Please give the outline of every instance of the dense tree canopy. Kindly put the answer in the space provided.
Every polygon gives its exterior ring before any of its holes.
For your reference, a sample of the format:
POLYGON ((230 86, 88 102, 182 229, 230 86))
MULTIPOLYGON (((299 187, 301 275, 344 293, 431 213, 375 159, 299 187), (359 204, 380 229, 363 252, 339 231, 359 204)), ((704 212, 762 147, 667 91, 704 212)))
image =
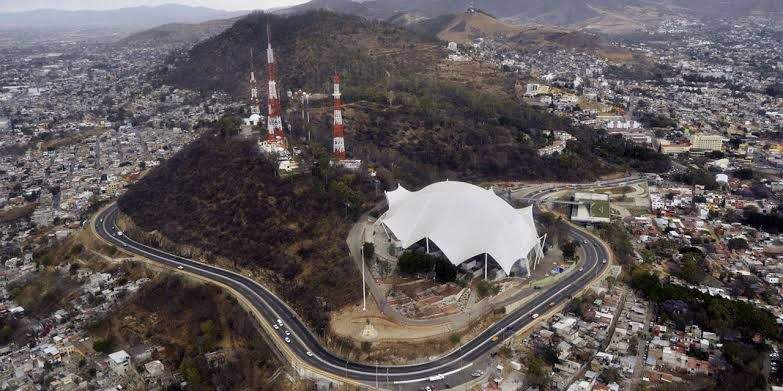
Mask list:
POLYGON ((205 252, 230 259, 239 267, 259 267, 273 272, 282 295, 297 307, 305 318, 321 326, 325 325, 325 315, 314 303, 318 303, 325 309, 336 308, 357 299, 356 289, 344 289, 344 283, 356 280, 356 268, 349 259, 345 241, 349 227, 364 207, 371 205, 372 187, 370 177, 334 170, 326 164, 311 173, 287 178, 277 176, 273 164, 264 159, 253 142, 212 136, 203 136, 144 177, 119 199, 119 206, 142 230, 159 232, 175 243, 195 247, 205 252))
POLYGON ((756 307, 751 303, 712 296, 693 290, 668 283, 662 283, 657 275, 637 268, 633 274, 630 282, 632 287, 641 291, 646 297, 662 306, 664 313, 668 313, 669 318, 679 324, 696 324, 703 328, 716 332, 722 335, 728 335, 735 331, 740 333, 744 339, 749 340, 757 333, 767 338, 780 339, 780 330, 773 315, 767 311, 756 307))

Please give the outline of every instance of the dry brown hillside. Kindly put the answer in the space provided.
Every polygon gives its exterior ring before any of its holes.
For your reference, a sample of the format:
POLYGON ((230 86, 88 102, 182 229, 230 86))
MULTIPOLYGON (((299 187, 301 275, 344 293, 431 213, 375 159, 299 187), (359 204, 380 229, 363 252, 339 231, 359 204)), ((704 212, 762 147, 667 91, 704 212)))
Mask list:
POLYGON ((463 13, 455 16, 436 36, 445 41, 451 41, 464 44, 472 42, 475 38, 500 36, 509 37, 526 30, 522 27, 510 25, 481 12, 475 12, 471 13, 463 13))

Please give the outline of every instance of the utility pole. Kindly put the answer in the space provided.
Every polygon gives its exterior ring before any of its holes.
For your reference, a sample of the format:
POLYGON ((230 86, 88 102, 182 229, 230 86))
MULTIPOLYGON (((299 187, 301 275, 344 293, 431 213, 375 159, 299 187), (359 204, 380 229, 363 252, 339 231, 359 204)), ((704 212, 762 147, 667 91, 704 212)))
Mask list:
POLYGON ((363 302, 363 306, 362 311, 366 311, 366 298, 365 275, 365 259, 363 250, 364 246, 364 230, 363 228, 361 240, 360 250, 362 269, 362 284, 363 302))
POLYGON ((488 278, 488 270, 487 272, 488 266, 488 255, 486 252, 484 255, 484 276, 485 282, 488 278))
POLYGON ((250 105, 250 110, 251 114, 256 114, 260 115, 260 105, 258 93, 257 82, 255 77, 253 49, 251 47, 250 54, 251 69, 250 72, 250 90, 251 94, 250 105))

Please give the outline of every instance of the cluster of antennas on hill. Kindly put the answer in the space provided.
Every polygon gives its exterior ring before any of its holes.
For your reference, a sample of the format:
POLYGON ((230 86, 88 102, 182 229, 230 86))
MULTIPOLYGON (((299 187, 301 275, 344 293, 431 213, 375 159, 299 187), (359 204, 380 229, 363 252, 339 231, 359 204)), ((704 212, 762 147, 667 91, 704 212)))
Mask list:
MULTIPOLYGON (((267 41, 268 109, 266 123, 266 136, 259 139, 259 149, 266 154, 276 156, 278 163, 278 169, 284 171, 297 171, 299 167, 296 150, 290 147, 282 123, 280 98, 277 83, 277 67, 271 43, 271 35, 269 25, 267 25, 267 41)), ((336 71, 333 77, 334 86, 333 137, 333 156, 331 164, 351 169, 358 169, 361 165, 361 161, 347 158, 345 146, 345 127, 342 115, 342 104, 340 88, 340 76, 336 71)), ((243 119, 246 126, 257 126, 264 120, 261 115, 257 83, 255 75, 251 48, 250 97, 250 117, 243 119)))

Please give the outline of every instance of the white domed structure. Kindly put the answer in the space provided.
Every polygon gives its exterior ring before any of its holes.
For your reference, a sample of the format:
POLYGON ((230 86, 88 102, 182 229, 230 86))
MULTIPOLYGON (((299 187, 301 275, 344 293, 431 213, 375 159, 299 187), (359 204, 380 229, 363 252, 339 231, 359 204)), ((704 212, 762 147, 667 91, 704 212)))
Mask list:
POLYGON ((478 255, 488 255, 496 261, 508 276, 517 263, 526 275, 530 273, 530 261, 538 262, 543 256, 541 245, 533 219, 532 207, 515 209, 492 191, 463 182, 444 181, 432 184, 416 192, 409 191, 401 186, 386 193, 389 209, 378 219, 398 247, 407 248, 425 238, 436 245, 451 263, 456 266, 478 255))

